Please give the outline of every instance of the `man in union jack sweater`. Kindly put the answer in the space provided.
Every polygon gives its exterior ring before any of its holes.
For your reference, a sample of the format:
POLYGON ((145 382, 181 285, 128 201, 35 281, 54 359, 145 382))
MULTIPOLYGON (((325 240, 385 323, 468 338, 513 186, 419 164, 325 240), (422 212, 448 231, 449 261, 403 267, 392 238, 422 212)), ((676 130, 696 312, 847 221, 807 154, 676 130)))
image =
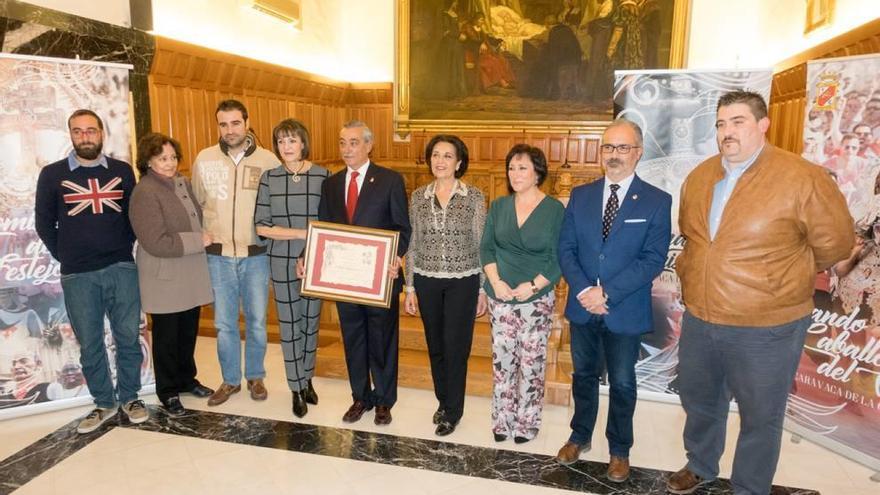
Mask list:
POLYGON ((128 204, 135 180, 131 165, 102 154, 104 124, 94 111, 82 109, 74 112, 67 121, 74 150, 68 156, 43 168, 36 183, 35 220, 37 233, 53 257, 60 262, 62 287, 69 320, 80 345, 82 370, 97 407, 78 424, 78 433, 90 433, 114 416, 119 406, 132 423, 142 423, 148 419, 148 413, 138 394, 140 387, 140 370, 143 358, 139 341, 140 305, 137 272, 132 253, 135 237, 128 218, 128 204), (117 383, 114 388, 104 342, 104 315, 109 319, 116 350, 117 383))

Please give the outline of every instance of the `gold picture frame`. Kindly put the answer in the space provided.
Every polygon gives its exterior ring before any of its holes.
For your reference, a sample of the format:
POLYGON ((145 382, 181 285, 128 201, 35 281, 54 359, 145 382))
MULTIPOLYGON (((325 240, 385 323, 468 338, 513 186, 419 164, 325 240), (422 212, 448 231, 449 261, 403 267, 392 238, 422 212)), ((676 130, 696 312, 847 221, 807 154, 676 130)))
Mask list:
POLYGON ((312 221, 308 226, 304 257, 305 275, 302 279, 301 293, 306 296, 378 307, 389 308, 395 281, 390 276, 388 268, 397 255, 399 232, 330 222, 312 221))
MULTIPOLYGON (((420 96, 425 94, 423 67, 418 67, 414 78, 411 57, 420 45, 425 19, 435 19, 437 15, 424 15, 425 3, 432 6, 450 4, 450 10, 461 4, 473 5, 491 5, 493 9, 501 5, 529 6, 529 0, 410 0, 396 0, 395 5, 395 76, 393 96, 394 120, 395 131, 402 136, 414 131, 481 132, 511 131, 518 132, 590 132, 603 129, 611 119, 611 88, 607 92, 607 110, 569 117, 575 111, 566 99, 547 103, 541 102, 542 112, 511 112, 499 117, 496 113, 497 106, 490 101, 481 109, 471 110, 465 102, 463 111, 445 111, 425 112, 420 110, 420 96), (413 20, 414 6, 420 8, 415 10, 419 19, 413 20)), ((668 60, 664 68, 681 68, 685 65, 691 7, 691 0, 630 0, 625 4, 634 5, 664 4, 664 19, 671 20, 669 24, 660 26, 664 35, 669 37, 668 60)), ((583 21, 576 27, 571 30, 579 35, 593 26, 585 26, 583 21)), ((448 61, 441 57, 431 57, 426 63, 439 65, 448 61)), ((579 81, 584 81, 579 72, 583 68, 576 68, 569 71, 579 81)), ((479 51, 491 50, 491 39, 480 45, 479 51)), ((430 37, 426 43, 442 43, 435 37, 430 37)), ((435 102, 442 98, 432 94, 435 102)), ((504 102, 503 96, 493 100, 504 102)), ((479 20, 485 25, 485 15, 479 20)), ((419 64, 423 63, 424 57, 419 57, 419 64)), ((605 67, 605 70, 623 67, 605 67)), ((597 4, 607 3, 600 0, 597 4)))
POLYGON ((806 0, 806 6, 805 27, 804 34, 808 34, 821 27, 831 24, 833 21, 836 4, 835 0, 806 0))

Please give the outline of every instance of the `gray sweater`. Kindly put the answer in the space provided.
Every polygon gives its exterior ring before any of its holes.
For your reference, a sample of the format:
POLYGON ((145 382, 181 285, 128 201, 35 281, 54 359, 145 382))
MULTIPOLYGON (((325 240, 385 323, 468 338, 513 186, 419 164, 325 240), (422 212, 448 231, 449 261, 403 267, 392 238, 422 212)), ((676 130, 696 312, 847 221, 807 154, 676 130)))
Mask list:
POLYGON ((213 298, 206 256, 202 239, 202 212, 194 198, 190 182, 184 177, 166 178, 151 172, 141 178, 132 195, 129 210, 130 220, 138 241, 136 256, 142 307, 145 312, 162 314, 179 312, 212 302, 213 298))

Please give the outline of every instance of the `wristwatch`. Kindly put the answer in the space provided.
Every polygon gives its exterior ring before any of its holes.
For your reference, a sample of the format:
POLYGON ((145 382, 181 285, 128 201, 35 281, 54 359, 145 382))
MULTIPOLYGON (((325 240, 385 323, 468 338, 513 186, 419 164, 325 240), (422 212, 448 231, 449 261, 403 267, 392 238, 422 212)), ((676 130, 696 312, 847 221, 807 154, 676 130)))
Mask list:
POLYGON ((537 294, 539 292, 539 288, 536 285, 534 281, 535 280, 530 280, 531 289, 533 294, 537 294))

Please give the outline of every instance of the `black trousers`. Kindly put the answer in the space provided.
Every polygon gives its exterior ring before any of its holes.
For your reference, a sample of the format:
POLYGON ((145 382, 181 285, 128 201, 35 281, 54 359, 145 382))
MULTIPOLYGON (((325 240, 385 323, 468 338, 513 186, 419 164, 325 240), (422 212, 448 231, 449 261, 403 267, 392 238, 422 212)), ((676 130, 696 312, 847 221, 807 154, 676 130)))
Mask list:
POLYGON ((353 399, 362 401, 369 406, 382 406, 393 407, 397 398, 399 322, 399 296, 402 285, 399 277, 395 282, 391 297, 391 305, 389 309, 341 302, 336 303, 342 332, 346 362, 353 399))
POLYGON ((197 371, 194 355, 201 307, 197 306, 191 309, 175 313, 151 314, 152 326, 152 346, 157 395, 162 402, 181 393, 189 391, 198 384, 196 377, 197 371))
POLYGON ((436 396, 442 409, 446 410, 446 419, 454 423, 460 419, 463 412, 467 374, 467 366, 472 344, 475 317, 479 287, 479 274, 459 279, 444 279, 422 276, 415 273, 413 281, 417 296, 419 309, 424 326, 431 366, 432 377, 436 396))

